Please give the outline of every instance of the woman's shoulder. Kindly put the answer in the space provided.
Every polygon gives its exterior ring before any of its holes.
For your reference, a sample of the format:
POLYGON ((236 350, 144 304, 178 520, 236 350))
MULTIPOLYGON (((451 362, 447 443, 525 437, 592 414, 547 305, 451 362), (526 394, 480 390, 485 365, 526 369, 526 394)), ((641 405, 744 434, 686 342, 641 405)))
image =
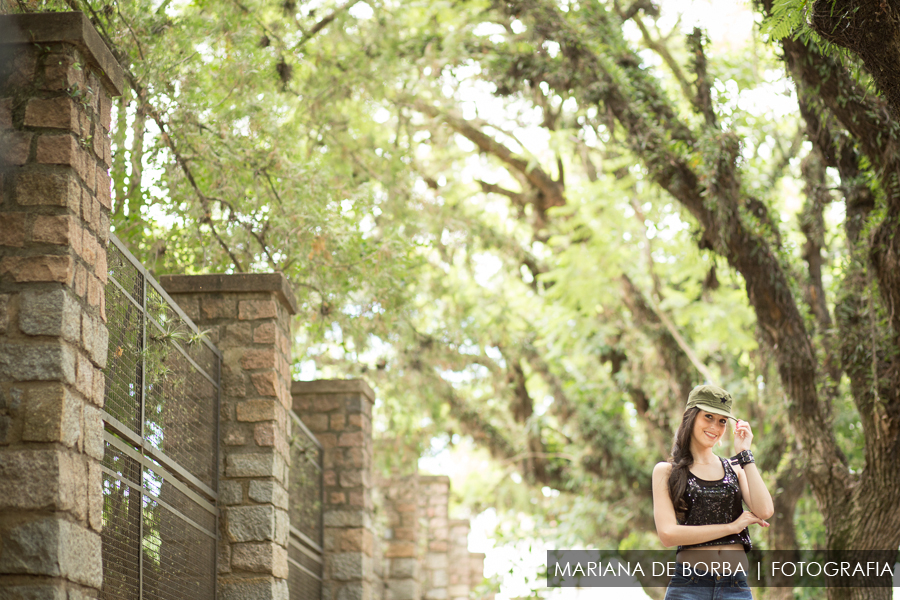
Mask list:
POLYGON ((663 475, 667 476, 671 473, 672 469, 672 463, 668 462, 660 462, 655 465, 653 471, 653 475, 663 475))

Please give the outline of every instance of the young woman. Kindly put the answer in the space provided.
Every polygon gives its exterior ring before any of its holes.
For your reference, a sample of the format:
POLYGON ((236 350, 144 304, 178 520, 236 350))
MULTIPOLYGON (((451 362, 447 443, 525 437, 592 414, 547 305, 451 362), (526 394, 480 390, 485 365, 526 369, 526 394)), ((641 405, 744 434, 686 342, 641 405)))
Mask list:
POLYGON ((717 386, 703 385, 695 388, 690 393, 681 424, 676 432, 670 461, 656 464, 652 477, 655 522, 660 539, 665 547, 678 546, 676 557, 679 566, 667 589, 666 600, 697 600, 701 599, 742 600, 753 599, 745 575, 748 569, 746 553, 752 547, 748 527, 753 524, 768 527, 766 520, 774 513, 772 500, 756 466, 750 448, 753 436, 750 424, 732 416, 732 396, 717 386), (730 459, 720 459, 712 450, 726 436, 729 418, 734 420, 734 448, 738 455, 730 459), (743 511, 742 502, 749 508, 743 511))

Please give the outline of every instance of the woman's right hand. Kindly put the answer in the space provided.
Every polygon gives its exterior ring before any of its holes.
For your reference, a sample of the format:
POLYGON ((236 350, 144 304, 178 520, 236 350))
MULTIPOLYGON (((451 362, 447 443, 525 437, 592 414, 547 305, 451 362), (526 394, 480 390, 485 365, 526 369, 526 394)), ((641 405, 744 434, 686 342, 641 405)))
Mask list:
POLYGON ((756 524, 765 527, 769 527, 769 523, 758 517, 753 513, 749 511, 745 511, 732 523, 737 529, 737 533, 742 531, 751 524, 756 524))

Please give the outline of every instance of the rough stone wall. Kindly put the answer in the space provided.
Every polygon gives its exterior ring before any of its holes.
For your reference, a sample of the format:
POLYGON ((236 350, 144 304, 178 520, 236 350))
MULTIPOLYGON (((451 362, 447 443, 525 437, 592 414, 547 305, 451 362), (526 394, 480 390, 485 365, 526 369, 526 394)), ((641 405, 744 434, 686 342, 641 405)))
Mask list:
POLYGON ((160 283, 186 313, 211 339, 223 353, 220 416, 220 450, 219 483, 220 533, 218 590, 222 600, 287 600, 288 555, 287 550, 289 528, 288 495, 290 420, 290 316, 296 312, 295 301, 285 278, 280 274, 238 275, 162 276, 160 283))
POLYGON ((385 515, 383 532, 384 546, 383 575, 385 600, 418 600, 421 596, 421 587, 419 579, 419 523, 417 499, 419 495, 418 474, 413 474, 402 477, 396 477, 379 481, 378 485, 383 499, 382 509, 385 515))
POLYGON ((468 536, 470 528, 469 520, 449 520, 448 577, 448 596, 450 600, 468 600, 470 591, 470 570, 468 544, 468 536))
POLYGON ((373 451, 371 419, 374 393, 363 380, 322 380, 310 382, 293 382, 294 411, 315 435, 324 448, 323 467, 324 498, 323 505, 323 543, 325 557, 322 600, 374 600, 378 592, 374 563, 374 538, 372 482, 373 451))
POLYGON ((122 75, 109 52, 81 13, 0 16, 0 598, 96 598, 102 583, 101 538, 103 504, 99 464, 104 451, 100 408, 103 404, 107 335, 103 288, 107 278, 106 261, 110 209, 109 136, 111 97, 120 94, 122 75))
POLYGON ((470 553, 468 562, 469 566, 469 576, 470 598, 479 598, 482 600, 493 600, 495 594, 480 595, 476 594, 477 588, 485 581, 484 572, 485 553, 470 553))
POLYGON ((447 476, 419 476, 419 492, 418 512, 425 537, 425 548, 420 557, 423 598, 427 600, 448 600, 448 569, 449 531, 448 512, 450 481, 447 476))

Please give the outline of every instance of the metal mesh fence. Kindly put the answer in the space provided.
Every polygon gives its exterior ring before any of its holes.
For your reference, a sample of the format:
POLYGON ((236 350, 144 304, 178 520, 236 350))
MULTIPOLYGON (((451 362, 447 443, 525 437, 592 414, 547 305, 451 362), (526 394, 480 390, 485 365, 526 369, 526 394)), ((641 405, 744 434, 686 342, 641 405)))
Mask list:
POLYGON ((321 563, 310 558, 308 554, 299 548, 293 539, 288 549, 289 567, 289 576, 288 581, 290 600, 319 600, 321 596, 321 590, 322 586, 321 577, 322 570, 321 563))
POLYGON ((289 491, 291 532, 288 551, 289 567, 288 585, 291 600, 319 600, 321 593, 322 561, 322 492, 322 447, 313 435, 292 412, 292 421, 290 487, 289 491))
POLYGON ((322 449, 317 441, 298 419, 293 419, 291 445, 290 500, 290 525, 321 546, 322 530, 322 449))
POLYGON ((109 341, 105 402, 106 454, 103 462, 104 528, 102 536, 104 576, 102 599, 171 600, 215 598, 217 451, 220 354, 119 242, 112 236, 108 257, 110 281, 106 288, 109 341))

